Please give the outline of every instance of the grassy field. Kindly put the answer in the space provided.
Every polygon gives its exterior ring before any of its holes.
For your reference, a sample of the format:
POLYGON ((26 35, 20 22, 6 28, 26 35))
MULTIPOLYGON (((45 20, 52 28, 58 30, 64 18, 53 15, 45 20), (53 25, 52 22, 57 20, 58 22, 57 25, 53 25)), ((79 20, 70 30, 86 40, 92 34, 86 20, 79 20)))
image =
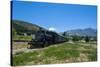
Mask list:
POLYGON ((14 40, 31 40, 32 38, 32 36, 20 36, 16 35, 16 36, 11 39, 14 40))
POLYGON ((96 61, 97 59, 97 44, 92 42, 88 43, 80 42, 70 43, 64 42, 66 43, 63 43, 52 45, 48 47, 42 48, 35 50, 31 50, 31 52, 22 52, 19 54, 14 54, 12 59, 13 65, 29 65, 44 64, 52 64, 65 63, 80 62, 96 61))

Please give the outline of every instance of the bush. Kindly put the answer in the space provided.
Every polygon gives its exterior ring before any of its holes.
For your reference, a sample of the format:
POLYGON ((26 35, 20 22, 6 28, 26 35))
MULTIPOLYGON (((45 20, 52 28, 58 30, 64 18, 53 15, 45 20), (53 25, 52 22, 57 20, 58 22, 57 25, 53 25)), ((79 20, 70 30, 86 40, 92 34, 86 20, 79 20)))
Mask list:
POLYGON ((72 37, 72 41, 79 41, 80 39, 80 37, 76 35, 75 35, 73 36, 72 37))
POLYGON ((89 42, 89 40, 90 40, 88 36, 85 37, 85 42, 89 42))

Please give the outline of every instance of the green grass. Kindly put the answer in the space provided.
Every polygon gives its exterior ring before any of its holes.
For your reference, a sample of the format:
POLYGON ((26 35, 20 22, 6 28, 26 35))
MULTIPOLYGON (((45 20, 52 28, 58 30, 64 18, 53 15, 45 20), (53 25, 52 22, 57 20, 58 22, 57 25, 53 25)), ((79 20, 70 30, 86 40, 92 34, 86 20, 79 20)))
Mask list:
POLYGON ((15 35, 17 36, 13 37, 13 40, 31 40, 33 38, 30 36, 21 36, 15 35))
MULTIPOLYGON (((84 43, 85 44, 83 45, 80 44, 84 44, 82 43, 72 43, 74 44, 70 43, 61 43, 63 44, 58 44, 50 46, 45 48, 40 48, 42 49, 35 50, 32 52, 24 53, 17 55, 13 55, 13 64, 14 66, 19 65, 26 65, 41 64, 49 64, 62 63, 77 62, 94 61, 98 60, 97 59, 97 53, 96 48, 93 48, 93 46, 87 45, 86 44, 90 44, 88 43, 84 43)), ((91 45, 95 45, 97 44, 93 44, 91 45)))
POLYGON ((26 62, 28 62, 36 59, 38 53, 37 52, 33 52, 31 53, 26 53, 19 55, 14 56, 13 59, 14 63, 13 61, 13 65, 19 65, 24 64, 25 66, 26 62))

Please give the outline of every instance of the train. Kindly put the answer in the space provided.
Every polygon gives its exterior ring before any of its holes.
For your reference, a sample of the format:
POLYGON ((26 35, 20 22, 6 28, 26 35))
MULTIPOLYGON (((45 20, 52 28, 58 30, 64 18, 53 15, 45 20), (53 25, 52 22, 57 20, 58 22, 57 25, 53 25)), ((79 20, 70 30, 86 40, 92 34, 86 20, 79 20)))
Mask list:
POLYGON ((57 33, 53 31, 39 30, 41 31, 36 32, 33 36, 31 41, 28 42, 28 46, 29 44, 28 48, 37 48, 46 47, 50 45, 52 45, 58 43, 66 42, 66 38, 64 36, 60 35, 57 33))

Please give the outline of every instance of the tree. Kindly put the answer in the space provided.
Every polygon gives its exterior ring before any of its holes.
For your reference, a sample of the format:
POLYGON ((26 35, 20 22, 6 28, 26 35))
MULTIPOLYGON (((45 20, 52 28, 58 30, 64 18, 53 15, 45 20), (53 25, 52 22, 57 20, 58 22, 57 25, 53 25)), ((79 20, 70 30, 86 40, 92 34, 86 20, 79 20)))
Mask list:
POLYGON ((66 39, 66 41, 69 41, 69 36, 67 32, 65 32, 62 34, 66 39))
POLYGON ((89 37, 87 35, 85 38, 85 42, 89 42, 89 37))
POLYGON ((94 41, 97 41, 97 37, 94 37, 94 41))
POLYGON ((66 32, 65 32, 61 35, 66 36, 66 32))
POLYGON ((79 41, 80 39, 80 37, 76 35, 73 35, 72 37, 72 41, 79 41))

